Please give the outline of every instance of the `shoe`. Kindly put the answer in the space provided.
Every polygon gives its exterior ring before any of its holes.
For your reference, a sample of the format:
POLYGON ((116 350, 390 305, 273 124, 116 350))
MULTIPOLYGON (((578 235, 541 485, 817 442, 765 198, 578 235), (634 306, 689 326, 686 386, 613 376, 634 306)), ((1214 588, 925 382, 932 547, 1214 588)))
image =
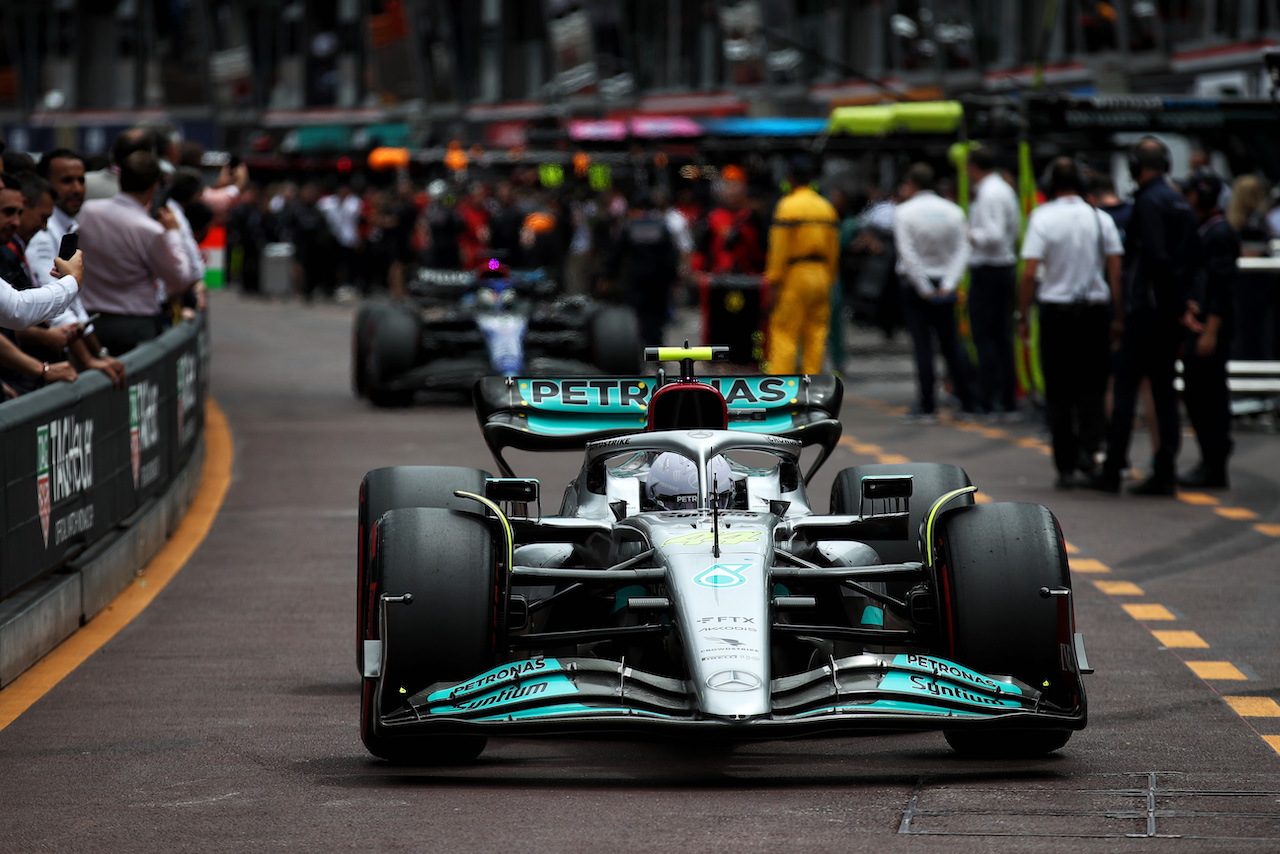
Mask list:
POLYGON ((1177 482, 1179 486, 1191 488, 1206 489, 1229 489, 1229 479, 1225 467, 1206 466, 1202 463, 1193 470, 1185 475, 1178 477, 1177 482))
POLYGON ((903 420, 908 423, 926 425, 934 425, 939 423, 938 417, 935 413, 929 412, 929 413, 914 411, 903 417, 903 420))
POLYGON ((1176 479, 1170 475, 1152 475, 1145 480, 1128 488, 1128 494, 1144 496, 1174 496, 1176 492, 1176 479))
POLYGON ((1054 483, 1054 488, 1058 490, 1070 490, 1075 488, 1076 482, 1072 474, 1059 474, 1054 483))
POLYGON ((1083 488, 1114 494, 1118 494, 1120 490, 1120 478, 1118 474, 1102 472, 1085 477, 1078 485, 1083 488))
POLYGON ((1007 410, 999 413, 999 422, 1007 424, 1023 423, 1026 419, 1024 413, 1016 409, 1014 410, 1007 410))

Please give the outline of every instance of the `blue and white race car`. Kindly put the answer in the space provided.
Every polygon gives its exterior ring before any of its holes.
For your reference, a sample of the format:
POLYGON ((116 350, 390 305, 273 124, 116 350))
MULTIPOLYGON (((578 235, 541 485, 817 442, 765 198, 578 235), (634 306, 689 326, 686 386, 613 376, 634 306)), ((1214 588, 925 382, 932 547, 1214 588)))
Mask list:
POLYGON ((828 515, 816 513, 805 485, 839 442, 842 384, 833 376, 695 377, 694 362, 720 356, 720 348, 649 349, 647 359, 680 362, 679 377, 488 378, 475 387, 476 411, 502 477, 459 468, 399 467, 370 471, 360 492, 357 657, 363 680, 362 739, 373 755, 401 763, 428 763, 473 758, 489 736, 639 734, 734 742, 844 733, 943 730, 954 749, 977 755, 1036 755, 1059 749, 1086 721, 1084 646, 1074 627, 1071 585, 1062 533, 1051 511, 1033 504, 975 504, 965 471, 941 464, 871 465, 844 469, 834 482, 828 515), (514 476, 501 453, 506 449, 584 449, 584 464, 553 515, 543 515, 541 483, 514 476), (817 462, 802 473, 801 451, 816 447, 817 462))

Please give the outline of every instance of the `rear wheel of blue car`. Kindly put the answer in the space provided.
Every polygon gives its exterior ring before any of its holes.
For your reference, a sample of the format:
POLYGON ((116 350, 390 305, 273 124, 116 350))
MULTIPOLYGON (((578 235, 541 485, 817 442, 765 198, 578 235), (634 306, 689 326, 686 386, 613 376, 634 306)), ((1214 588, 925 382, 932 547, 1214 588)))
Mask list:
POLYGON ((420 322, 416 316, 403 308, 389 306, 372 312, 369 321, 369 340, 364 363, 365 391, 372 403, 377 406, 404 406, 412 401, 413 393, 411 389, 394 388, 396 379, 416 365, 420 341, 420 322))
POLYGON ((407 700, 437 682, 458 682, 483 672, 494 664, 497 629, 496 567, 489 524, 480 516, 437 508, 405 508, 387 512, 377 523, 373 572, 378 596, 411 597, 411 601, 387 603, 386 618, 377 631, 384 648, 381 679, 364 679, 361 720, 362 741, 372 754, 399 764, 445 764, 472 761, 483 749, 486 739, 479 735, 420 735, 399 733, 382 721, 383 717, 408 707, 407 700))
MULTIPOLYGON (((1042 505, 1009 503, 968 506, 943 512, 935 530, 936 554, 934 569, 942 650, 951 660, 986 674, 1013 676, 1044 694, 1045 698, 1057 706, 1084 712, 1085 698, 1071 654, 1073 640, 1069 599, 1046 591, 1070 590, 1070 575, 1060 528, 1052 513, 1042 505)), ((947 742, 960 753, 980 757, 1025 757, 1043 755, 1064 746, 1072 733, 1064 729, 984 729, 947 730, 947 742)))
POLYGON ((394 309, 390 303, 383 301, 365 301, 358 308, 353 322, 352 339, 352 368, 351 372, 352 390, 356 397, 366 396, 368 383, 367 370, 368 352, 375 322, 379 316, 394 309))
POLYGON ((593 361, 604 373, 614 375, 634 375, 640 372, 644 345, 640 333, 638 320, 634 310, 621 306, 607 306, 600 309, 592 319, 591 330, 591 342, 593 361))

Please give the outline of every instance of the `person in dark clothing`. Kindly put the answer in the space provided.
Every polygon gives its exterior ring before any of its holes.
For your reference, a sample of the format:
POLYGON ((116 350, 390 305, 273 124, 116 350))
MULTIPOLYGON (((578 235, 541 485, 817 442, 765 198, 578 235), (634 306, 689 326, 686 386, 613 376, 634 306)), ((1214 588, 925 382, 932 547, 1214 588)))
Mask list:
POLYGON ((1237 261, 1241 253, 1241 239, 1226 218, 1218 203, 1223 185, 1221 178, 1208 170, 1201 170, 1189 178, 1187 197, 1201 219, 1199 231, 1202 262, 1197 271, 1192 296, 1196 311, 1196 321, 1188 333, 1183 348, 1184 380, 1184 402, 1201 451, 1201 462, 1193 471, 1179 479, 1179 485, 1200 488, 1225 488, 1229 485, 1227 462, 1232 446, 1230 435, 1231 416, 1227 366, 1234 330, 1234 287, 1237 261))
POLYGON ((1139 186, 1125 239, 1123 276, 1125 311, 1123 335, 1116 367, 1112 418, 1108 434, 1107 457, 1102 470, 1083 485, 1109 493, 1119 492, 1121 472, 1127 467, 1137 393, 1142 379, 1150 379, 1159 436, 1152 475, 1129 490, 1134 494, 1172 496, 1176 490, 1175 462, 1180 444, 1180 425, 1174 381, 1175 365, 1184 333, 1184 323, 1199 252, 1199 220, 1185 198, 1168 182, 1169 152, 1162 142, 1149 136, 1138 143, 1130 153, 1130 172, 1139 186))
POLYGON ((228 238, 227 237, 228 252, 240 258, 240 273, 242 289, 245 293, 258 294, 261 289, 261 254, 267 240, 265 212, 256 186, 250 185, 244 191, 239 202, 229 213, 227 224, 228 238))
POLYGON ((518 254, 521 227, 527 212, 521 209, 515 199, 512 186, 509 181, 502 181, 496 188, 489 225, 491 254, 502 262, 511 264, 518 254))
POLYGON ((672 288, 678 272, 678 254, 675 243, 661 213, 655 207, 649 194, 641 191, 633 202, 630 219, 623 227, 613 245, 606 271, 607 278, 617 281, 621 272, 627 300, 637 312, 642 337, 647 346, 662 346, 663 330, 671 310, 672 288))
MULTIPOLYGON (((440 269, 461 269, 462 257, 460 244, 466 225, 456 208, 456 195, 448 189, 443 181, 437 180, 429 187, 430 201, 425 214, 429 243, 429 266, 440 269)), ((398 208, 394 215, 398 224, 400 214, 398 208)))
POLYGON ((313 299, 317 291, 327 297, 332 297, 336 287, 336 242, 323 213, 316 205, 320 195, 318 184, 310 183, 303 187, 298 198, 289 213, 290 229, 296 249, 296 256, 303 273, 303 296, 308 300, 313 299))

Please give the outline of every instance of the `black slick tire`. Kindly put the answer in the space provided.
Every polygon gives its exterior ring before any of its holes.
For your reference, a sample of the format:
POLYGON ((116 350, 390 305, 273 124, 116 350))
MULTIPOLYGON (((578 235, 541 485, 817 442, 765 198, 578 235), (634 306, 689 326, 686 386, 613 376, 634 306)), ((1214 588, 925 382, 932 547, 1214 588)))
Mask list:
MULTIPOLYGON (((862 478, 866 476, 895 475, 911 475, 913 480, 913 492, 909 502, 909 539, 867 541, 878 553, 883 563, 892 564, 924 560, 920 540, 921 523, 936 500, 951 491, 972 485, 969 477, 963 468, 954 465, 935 463, 906 463, 902 464, 869 464, 847 468, 838 473, 832 487, 830 512, 836 515, 855 514, 859 512, 862 478)), ((947 505, 949 508, 973 505, 972 494, 959 496, 947 505)))
POLYGON ((639 373, 642 366, 643 342, 640 336, 639 323, 635 312, 628 308, 619 306, 605 306, 596 313, 591 322, 591 336, 592 360, 604 373, 612 375, 633 375, 639 373))
MULTIPOLYGON (((1059 526, 1053 514, 1042 505, 1009 503, 970 506, 944 512, 936 525, 935 587, 941 619, 940 638, 944 654, 955 662, 989 675, 1010 675, 1045 693, 1047 698, 1058 705, 1084 707, 1085 700, 1077 669, 1065 670, 1062 644, 1072 644, 1069 604, 1065 597, 1041 595, 1042 589, 1070 589, 1070 572, 1059 526)), ((1044 755, 1065 745, 1072 732, 1053 729, 968 729, 945 732, 948 742, 960 754, 985 758, 1024 758, 1044 755)))
POLYGON ((474 501, 455 497, 453 492, 460 490, 483 495, 485 480, 491 475, 481 470, 458 467, 434 466, 398 466, 372 470, 365 475, 360 488, 358 510, 357 581, 357 669, 363 673, 363 640, 372 638, 370 627, 376 619, 374 586, 370 569, 374 523, 387 511, 400 508, 431 507, 476 512, 480 506, 474 501))
POLYGON ((484 736, 415 736, 392 733, 379 722, 378 701, 384 714, 402 707, 404 699, 437 682, 463 680, 487 670, 495 662, 496 570, 492 533, 482 517, 439 508, 403 508, 387 512, 377 521, 376 551, 372 570, 378 595, 412 595, 412 602, 389 604, 381 641, 385 644, 383 680, 364 679, 361 716, 362 741, 373 755, 400 764, 446 764, 470 761, 484 748, 484 736))
POLYGON ((369 323, 370 330, 364 365, 366 395, 375 406, 384 407, 404 406, 412 402, 413 391, 389 387, 395 379, 417 364, 420 339, 420 323, 417 317, 405 309, 387 305, 385 309, 371 312, 369 323))

